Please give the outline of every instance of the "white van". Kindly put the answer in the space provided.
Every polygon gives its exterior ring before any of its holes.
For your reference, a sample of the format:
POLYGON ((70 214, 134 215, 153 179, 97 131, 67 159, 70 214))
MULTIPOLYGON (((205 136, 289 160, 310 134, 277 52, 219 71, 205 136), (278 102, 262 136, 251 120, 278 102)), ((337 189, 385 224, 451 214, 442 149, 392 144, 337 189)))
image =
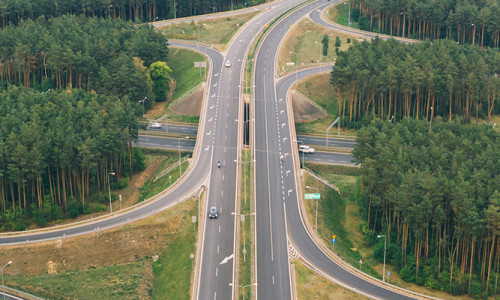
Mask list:
POLYGON ((315 149, 307 145, 300 145, 299 148, 299 152, 308 153, 314 153, 315 151, 315 149))

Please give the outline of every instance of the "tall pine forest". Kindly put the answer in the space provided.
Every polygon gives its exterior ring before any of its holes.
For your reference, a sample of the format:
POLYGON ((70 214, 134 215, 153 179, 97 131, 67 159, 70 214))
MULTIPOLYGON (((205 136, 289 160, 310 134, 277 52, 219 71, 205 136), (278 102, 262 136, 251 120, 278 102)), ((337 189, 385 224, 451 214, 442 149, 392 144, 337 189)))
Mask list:
POLYGON ((36 19, 42 16, 49 17, 56 17, 67 14, 76 15, 82 15, 88 17, 95 17, 128 20, 139 23, 144 22, 193 16, 203 14, 215 13, 228 10, 252 6, 266 2, 265 0, 211 0, 207 1, 193 0, 188 1, 182 0, 85 0, 78 1, 72 0, 0 0, 0 10, 1 26, 4 27, 8 24, 19 24, 24 18, 36 19))
POLYGON ((108 173, 116 173, 114 181, 122 185, 126 184, 126 177, 144 168, 144 157, 139 149, 132 148, 132 143, 137 137, 139 128, 138 121, 143 108, 139 102, 146 96, 151 100, 145 104, 150 105, 155 100, 148 68, 153 62, 166 60, 168 54, 167 39, 148 25, 135 26, 132 22, 119 19, 91 17, 80 15, 64 15, 59 17, 20 20, 17 24, 10 24, 0 30, 0 222, 2 230, 22 230, 34 222, 42 226, 48 222, 91 212, 107 210, 105 203, 108 183, 108 173))
POLYGON ((403 37, 428 40, 432 40, 444 38, 456 41, 460 44, 466 43, 499 48, 500 44, 500 0, 494 0, 364 0, 350 0, 353 8, 353 19, 358 22, 360 29, 403 37))
POLYGON ((356 162, 361 163, 361 212, 367 219, 363 229, 370 243, 374 245, 375 256, 383 262, 384 240, 376 238, 377 234, 385 234, 387 238, 387 262, 395 266, 404 280, 448 292, 454 295, 469 294, 476 297, 497 294, 500 265, 499 233, 500 227, 500 133, 494 130, 491 125, 463 125, 461 119, 457 118, 450 122, 438 117, 432 122, 405 118, 395 123, 378 119, 359 130, 356 147, 353 152, 356 162))
MULTIPOLYGON (((384 239, 377 239, 378 235, 387 235, 387 261, 397 269, 402 279, 456 295, 468 294, 475 297, 484 297, 497 294, 500 263, 499 231, 500 227, 500 134, 489 124, 478 125, 479 120, 490 120, 500 113, 498 101, 500 94, 500 54, 494 31, 492 35, 479 36, 474 46, 474 33, 460 27, 460 42, 436 33, 430 41, 408 44, 396 41, 376 39, 370 42, 356 42, 346 51, 340 52, 329 79, 337 92, 337 113, 345 127, 359 128, 356 145, 353 154, 362 171, 360 205, 365 221, 363 228, 366 240, 373 246, 375 257, 382 263, 384 256, 384 239)), ((381 12, 372 21, 386 31, 393 27, 393 34, 402 34, 402 5, 400 10, 381 12)), ((432 14, 425 14, 415 24, 410 16, 405 17, 405 27, 416 25, 405 36, 423 26, 421 39, 431 39, 427 30, 440 30, 432 24, 423 22, 423 18, 430 18, 432 14)), ((464 10, 461 2, 454 5, 455 10, 464 10)), ((494 0, 482 4, 495 6, 494 0)), ((434 5, 445 5, 451 2, 445 1, 434 5)), ((451 28, 444 29, 453 32, 451 28)))

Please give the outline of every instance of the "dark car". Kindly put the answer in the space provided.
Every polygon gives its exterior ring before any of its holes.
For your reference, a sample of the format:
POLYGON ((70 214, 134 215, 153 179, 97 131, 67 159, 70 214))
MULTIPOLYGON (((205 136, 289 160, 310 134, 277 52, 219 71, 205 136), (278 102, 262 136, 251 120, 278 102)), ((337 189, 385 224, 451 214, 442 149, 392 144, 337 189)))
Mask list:
POLYGON ((214 219, 218 217, 218 212, 216 207, 214 206, 212 206, 209 211, 209 214, 208 215, 210 219, 214 219))

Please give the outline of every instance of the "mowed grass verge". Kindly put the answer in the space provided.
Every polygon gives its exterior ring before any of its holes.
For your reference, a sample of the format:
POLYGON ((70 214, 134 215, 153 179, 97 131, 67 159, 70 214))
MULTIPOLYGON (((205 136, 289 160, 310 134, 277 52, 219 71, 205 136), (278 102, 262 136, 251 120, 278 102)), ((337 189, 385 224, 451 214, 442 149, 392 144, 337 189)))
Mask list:
POLYGON ((297 285, 297 298, 301 300, 320 299, 342 299, 346 300, 363 299, 369 299, 365 297, 339 286, 307 268, 304 264, 297 260, 291 263, 295 266, 295 274, 297 285))
POLYGON ((257 14, 260 12, 252 12, 230 17, 221 17, 212 19, 175 24, 159 28, 159 30, 165 34, 168 39, 179 39, 197 41, 214 46, 220 50, 224 50, 227 44, 240 28, 244 24, 257 14))

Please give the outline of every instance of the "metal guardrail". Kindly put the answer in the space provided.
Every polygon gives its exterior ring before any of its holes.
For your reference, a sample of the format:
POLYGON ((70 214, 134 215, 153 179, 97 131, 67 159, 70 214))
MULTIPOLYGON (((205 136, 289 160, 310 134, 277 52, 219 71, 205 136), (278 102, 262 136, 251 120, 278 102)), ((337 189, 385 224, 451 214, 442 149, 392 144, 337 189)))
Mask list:
POLYGON ((176 168, 187 160, 189 159, 189 155, 185 155, 180 161, 178 161, 171 165, 166 169, 162 171, 157 175, 156 176, 153 182, 157 182, 156 181, 164 176, 174 169, 176 168))
POLYGON ((309 174, 329 187, 333 189, 338 192, 339 195, 340 193, 340 191, 338 187, 331 183, 327 180, 323 178, 319 175, 314 172, 310 169, 305 166, 303 166, 303 170, 307 172, 309 174))
POLYGON ((43 300, 43 298, 38 297, 25 292, 21 291, 15 289, 0 285, 0 289, 1 289, 3 293, 4 288, 5 290, 5 291, 12 295, 23 299, 32 300, 43 300))

